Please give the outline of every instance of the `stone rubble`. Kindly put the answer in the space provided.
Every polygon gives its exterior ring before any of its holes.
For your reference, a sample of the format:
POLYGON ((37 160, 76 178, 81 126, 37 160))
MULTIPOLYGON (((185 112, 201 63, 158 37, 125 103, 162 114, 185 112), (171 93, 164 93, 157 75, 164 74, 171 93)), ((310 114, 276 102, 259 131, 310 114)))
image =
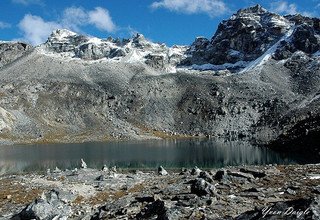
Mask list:
MULTIPOLYGON (((158 171, 146 170, 123 170, 115 172, 110 169, 97 170, 89 168, 85 169, 70 170, 40 174, 25 174, 1 176, 0 181, 0 219, 73 219, 191 219, 258 219, 265 215, 265 219, 278 219, 284 217, 291 219, 303 214, 301 219, 310 218, 317 219, 319 215, 320 188, 320 179, 312 178, 320 173, 320 164, 310 164, 308 165, 278 165, 226 167, 222 169, 202 169, 198 175, 195 169, 183 169, 183 173, 172 169, 164 175, 159 175, 158 171), (287 211, 291 206, 294 210, 287 211)), ((159 168, 160 173, 165 171, 164 167, 159 168)))

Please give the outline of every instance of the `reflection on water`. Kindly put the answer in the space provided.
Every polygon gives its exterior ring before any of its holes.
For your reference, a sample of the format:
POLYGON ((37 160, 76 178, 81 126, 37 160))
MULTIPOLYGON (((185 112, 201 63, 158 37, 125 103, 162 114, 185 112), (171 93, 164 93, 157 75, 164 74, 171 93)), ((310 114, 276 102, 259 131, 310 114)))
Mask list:
POLYGON ((187 167, 192 167, 196 166, 205 168, 216 167, 221 167, 231 165, 253 164, 257 165, 274 163, 281 164, 287 164, 297 162, 291 157, 282 155, 265 148, 261 148, 252 146, 247 142, 234 141, 232 142, 226 142, 214 140, 193 140, 168 140, 136 141, 97 143, 67 144, 38 145, 24 146, 0 146, 0 174, 11 172, 46 170, 48 168, 52 168, 69 169, 79 167, 81 157, 85 160, 89 167, 96 168, 100 168, 103 164, 126 168, 155 168, 160 165, 170 168, 187 167))

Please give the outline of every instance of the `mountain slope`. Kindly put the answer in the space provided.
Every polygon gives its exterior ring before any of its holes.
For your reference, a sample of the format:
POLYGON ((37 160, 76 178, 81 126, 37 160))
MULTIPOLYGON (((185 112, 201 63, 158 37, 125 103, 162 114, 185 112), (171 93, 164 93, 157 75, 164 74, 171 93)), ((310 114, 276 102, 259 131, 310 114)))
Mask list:
POLYGON ((204 38, 198 38, 190 47, 182 46, 168 47, 162 44, 152 43, 139 34, 130 39, 121 40, 109 38, 104 40, 76 34, 67 30, 57 30, 53 32, 46 43, 34 48, 21 49, 14 47, 4 54, 0 54, 1 60, 7 60, 0 69, 1 86, 0 91, 0 138, 4 143, 41 142, 71 142, 129 138, 134 139, 176 136, 204 136, 234 138, 246 138, 260 144, 271 144, 278 147, 297 139, 306 139, 310 133, 313 137, 319 133, 319 122, 320 54, 319 19, 294 15, 284 17, 267 11, 260 6, 256 6, 240 10, 228 20, 221 22, 216 33, 210 41, 204 38))

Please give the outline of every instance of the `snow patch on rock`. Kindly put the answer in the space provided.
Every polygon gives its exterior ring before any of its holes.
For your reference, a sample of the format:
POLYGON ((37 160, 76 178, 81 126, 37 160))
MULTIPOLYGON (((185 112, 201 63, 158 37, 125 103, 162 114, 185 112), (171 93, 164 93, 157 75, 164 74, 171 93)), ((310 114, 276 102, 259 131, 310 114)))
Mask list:
POLYGON ((253 61, 246 67, 242 70, 241 69, 240 73, 244 73, 245 72, 250 71, 258 67, 260 67, 264 64, 270 59, 277 49, 282 41, 289 41, 292 34, 294 30, 294 27, 292 27, 280 40, 271 47, 261 56, 255 60, 253 61))

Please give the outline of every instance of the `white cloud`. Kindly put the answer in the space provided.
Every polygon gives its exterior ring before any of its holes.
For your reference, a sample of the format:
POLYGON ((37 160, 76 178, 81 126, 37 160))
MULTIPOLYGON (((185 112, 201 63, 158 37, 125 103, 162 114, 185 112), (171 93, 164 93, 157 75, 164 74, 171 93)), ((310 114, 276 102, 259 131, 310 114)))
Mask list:
POLYGON ((20 21, 19 26, 19 28, 23 31, 24 35, 24 39, 34 45, 37 45, 44 42, 53 30, 60 28, 61 28, 61 25, 55 22, 48 22, 44 21, 41 17, 37 16, 34 16, 30 14, 28 14, 24 16, 24 18, 20 21))
POLYGON ((93 24, 94 26, 100 30, 104 31, 113 32, 116 28, 116 26, 112 20, 108 10, 101 7, 97 7, 93 10, 89 11, 85 11, 83 8, 71 7, 64 10, 62 22, 63 26, 67 27, 75 31, 79 31, 81 29, 78 27, 83 26, 89 24, 93 24))
POLYGON ((207 14, 211 17, 213 17, 221 15, 227 12, 228 8, 222 0, 162 0, 160 1, 156 1, 151 4, 151 8, 156 9, 161 8, 165 8, 171 11, 179 12, 187 14, 192 14, 203 13, 207 14))
POLYGON ((116 27, 112 20, 112 19, 108 11, 108 10, 105 9, 100 7, 96 7, 95 10, 91 11, 88 13, 89 17, 89 22, 95 25, 98 29, 103 30, 110 32, 114 31, 116 27))
POLYGON ((63 15, 60 23, 62 23, 64 27, 66 27, 73 30, 74 31, 79 31, 80 33, 80 27, 78 27, 88 23, 88 14, 84 9, 75 7, 69 7, 71 8, 66 8, 63 13, 63 15))
POLYGON ((296 14, 298 13, 297 9, 297 5, 293 3, 289 4, 288 2, 284 1, 278 1, 280 2, 275 2, 271 3, 271 10, 277 13, 284 14, 296 14))
POLYGON ((141 32, 139 32, 139 31, 134 28, 133 28, 130 26, 129 25, 126 29, 126 31, 130 36, 131 37, 136 35, 141 32))
POLYGON ((3 29, 11 27, 12 26, 8 23, 0 21, 0 29, 3 29))
POLYGON ((294 14, 300 14, 304 16, 312 17, 316 15, 318 13, 307 11, 299 11, 297 5, 293 3, 289 3, 286 1, 279 1, 277 2, 273 2, 272 1, 270 10, 277 13, 281 14, 285 14, 285 15, 289 14, 293 15, 294 14))
POLYGON ((82 8, 72 7, 65 9, 61 16, 61 18, 56 21, 45 21, 43 18, 29 14, 25 15, 23 19, 19 22, 19 27, 23 34, 23 39, 35 45, 45 42, 50 33, 56 29, 60 28, 64 28, 69 29, 76 32, 84 32, 80 29, 84 26, 92 24, 98 29, 103 31, 112 32, 116 30, 116 26, 113 22, 108 10, 98 7, 91 11, 87 11, 82 8))
POLYGON ((13 3, 27 5, 34 4, 41 5, 43 4, 42 0, 12 0, 13 3))

